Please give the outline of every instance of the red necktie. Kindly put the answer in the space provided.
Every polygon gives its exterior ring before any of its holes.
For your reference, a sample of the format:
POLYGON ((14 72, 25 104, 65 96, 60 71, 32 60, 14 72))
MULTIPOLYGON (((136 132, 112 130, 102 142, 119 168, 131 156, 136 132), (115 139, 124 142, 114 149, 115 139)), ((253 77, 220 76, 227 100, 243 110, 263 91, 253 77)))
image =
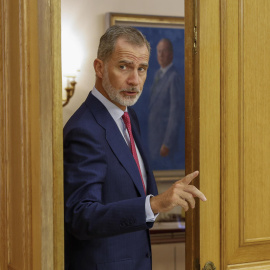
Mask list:
POLYGON ((127 129, 129 134, 131 147, 131 151, 132 153, 138 168, 141 178, 143 186, 145 192, 146 194, 146 190, 142 175, 141 171, 137 154, 134 139, 132 134, 130 118, 128 112, 125 112, 123 116, 122 117, 127 129))

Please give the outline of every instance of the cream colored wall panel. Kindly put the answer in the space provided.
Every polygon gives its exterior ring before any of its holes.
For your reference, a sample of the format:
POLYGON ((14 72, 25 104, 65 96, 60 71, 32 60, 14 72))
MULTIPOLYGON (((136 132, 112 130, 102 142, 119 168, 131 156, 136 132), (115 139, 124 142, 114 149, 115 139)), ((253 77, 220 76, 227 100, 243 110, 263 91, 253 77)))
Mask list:
POLYGON ((176 251, 176 265, 175 270, 184 270, 185 268, 185 243, 179 243, 175 245, 176 251))
POLYGON ((164 268, 168 269, 175 269, 175 245, 173 244, 159 244, 155 245, 152 245, 152 260, 153 270, 164 270, 164 268))
POLYGON ((151 248, 152 248, 152 258, 153 270, 165 270, 163 269, 172 270, 184 270, 185 268, 185 243, 174 243, 170 244, 153 244, 151 248))

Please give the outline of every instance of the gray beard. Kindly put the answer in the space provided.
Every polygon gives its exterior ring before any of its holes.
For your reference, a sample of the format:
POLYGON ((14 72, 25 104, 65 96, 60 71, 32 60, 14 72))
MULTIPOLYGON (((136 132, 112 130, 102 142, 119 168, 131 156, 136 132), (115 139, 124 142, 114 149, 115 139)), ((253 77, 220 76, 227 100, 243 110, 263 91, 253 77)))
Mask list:
POLYGON ((107 67, 105 67, 105 70, 102 82, 102 85, 104 89, 108 95, 110 99, 114 102, 119 104, 123 106, 133 106, 138 100, 142 92, 141 90, 135 87, 131 87, 127 89, 118 90, 114 88, 111 84, 108 76, 107 67), (138 94, 135 96, 125 96, 121 95, 121 92, 125 92, 126 91, 136 91, 138 94))

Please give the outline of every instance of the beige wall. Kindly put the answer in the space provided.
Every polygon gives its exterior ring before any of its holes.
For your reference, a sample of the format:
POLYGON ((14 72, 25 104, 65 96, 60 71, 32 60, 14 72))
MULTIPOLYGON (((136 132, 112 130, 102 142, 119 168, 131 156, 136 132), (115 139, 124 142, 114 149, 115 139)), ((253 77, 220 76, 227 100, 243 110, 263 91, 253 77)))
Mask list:
MULTIPOLYGON (((63 109, 63 121, 66 122, 69 118, 85 99, 95 82, 95 76, 92 63, 95 58, 98 44, 100 36, 105 32, 105 14, 109 12, 114 12, 138 14, 173 16, 179 16, 184 17, 184 0, 152 0, 148 1, 142 0, 138 0, 133 2, 122 0, 103 0, 99 1, 89 0, 82 0, 78 1, 70 0, 62 0, 62 29, 68 28, 72 33, 72 38, 76 39, 80 45, 80 51, 82 52, 83 58, 80 69, 81 70, 77 78, 76 92, 69 104, 63 109)), ((65 87, 65 80, 63 84, 65 87)))

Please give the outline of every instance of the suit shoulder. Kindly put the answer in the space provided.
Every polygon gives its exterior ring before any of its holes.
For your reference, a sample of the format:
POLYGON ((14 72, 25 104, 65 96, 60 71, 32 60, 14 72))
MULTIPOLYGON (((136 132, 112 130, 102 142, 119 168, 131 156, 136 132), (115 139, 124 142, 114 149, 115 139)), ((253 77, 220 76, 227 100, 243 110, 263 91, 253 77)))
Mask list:
POLYGON ((94 117, 91 111, 88 107, 85 102, 75 111, 75 112, 70 118, 67 122, 64 127, 64 134, 68 133, 69 131, 73 129, 80 128, 88 127, 89 125, 93 125, 94 122, 95 124, 94 117))
POLYGON ((171 77, 181 77, 180 73, 179 72, 175 66, 172 66, 168 71, 168 75, 171 77))
POLYGON ((183 83, 183 79, 179 72, 174 67, 174 69, 169 72, 168 72, 167 76, 167 80, 166 81, 168 85, 175 84, 179 85, 179 86, 183 83))

